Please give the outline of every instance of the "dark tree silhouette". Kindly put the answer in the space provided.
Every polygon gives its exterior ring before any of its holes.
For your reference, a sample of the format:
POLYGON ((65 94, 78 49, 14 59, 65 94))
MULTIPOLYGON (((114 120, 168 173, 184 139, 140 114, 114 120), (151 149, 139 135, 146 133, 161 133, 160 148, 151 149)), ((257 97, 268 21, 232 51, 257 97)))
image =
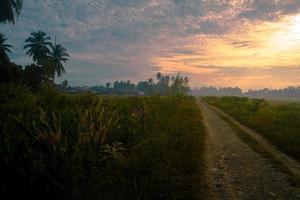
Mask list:
POLYGON ((110 87, 111 83, 109 82, 106 83, 106 88, 108 89, 110 87))
POLYGON ((52 74, 51 74, 54 78, 55 72, 59 78, 64 72, 65 74, 65 69, 63 65, 64 62, 65 64, 67 60, 68 61, 70 56, 69 55, 67 52, 67 50, 60 44, 51 44, 50 46, 50 50, 49 55, 48 57, 51 63, 52 69, 53 70, 50 70, 52 74))
POLYGON ((15 24, 15 19, 20 13, 22 8, 23 2, 23 0, 0 0, 0 22, 2 22, 6 23, 7 22, 15 24))
POLYGON ((156 76, 157 80, 160 81, 162 77, 162 76, 161 72, 158 72, 156 76))
POLYGON ((0 54, 1 58, 2 58, 8 61, 9 60, 8 57, 7 53, 10 53, 11 52, 10 49, 12 46, 8 44, 6 44, 7 37, 6 39, 4 35, 0 33, 0 54))
POLYGON ((27 43, 24 47, 24 49, 28 49, 26 53, 27 56, 28 54, 31 58, 32 56, 33 61, 37 62, 37 64, 41 64, 42 61, 47 58, 47 56, 49 53, 50 52, 48 47, 50 47, 51 46, 50 37, 47 36, 46 33, 42 32, 43 31, 39 31, 37 32, 29 34, 32 35, 27 39, 24 41, 27 43))
POLYGON ((150 85, 154 84, 154 82, 153 78, 149 78, 148 81, 150 85))
POLYGON ((35 64, 30 64, 32 65, 25 66, 23 73, 23 83, 27 85, 30 88, 34 90, 37 90, 41 85, 43 83, 47 80, 47 78, 42 67, 39 66, 35 64))
POLYGON ((157 73, 156 77, 159 81, 155 83, 154 78, 150 78, 146 81, 141 81, 136 84, 129 81, 116 81, 112 84, 112 88, 110 83, 106 83, 106 85, 94 86, 90 88, 92 91, 101 94, 108 94, 129 95, 145 95, 149 96, 156 95, 167 96, 172 95, 176 96, 177 95, 187 95, 190 90, 188 85, 189 81, 189 77, 184 77, 179 74, 177 74, 176 78, 175 76, 171 82, 169 74, 165 76, 161 73, 157 73))

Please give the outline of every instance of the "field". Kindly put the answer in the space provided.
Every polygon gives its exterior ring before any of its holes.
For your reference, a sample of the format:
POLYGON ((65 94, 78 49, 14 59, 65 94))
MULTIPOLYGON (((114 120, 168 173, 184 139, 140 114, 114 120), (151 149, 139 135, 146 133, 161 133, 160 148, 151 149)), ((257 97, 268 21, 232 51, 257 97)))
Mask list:
POLYGON ((223 110, 234 118, 238 121, 244 124, 253 129, 259 133, 284 152, 300 162, 300 104, 298 103, 287 102, 277 101, 266 101, 262 99, 254 99, 235 97, 205 97, 204 100, 210 104, 215 106, 223 110))
POLYGON ((39 92, 32 92, 25 87, 5 84, 0 86, 0 119, 1 133, 0 138, 1 168, 1 193, 14 198, 14 194, 26 197, 45 199, 185 199, 195 199, 203 195, 203 153, 205 133, 200 111, 195 103, 195 99, 191 97, 102 97, 90 94, 70 95, 61 93, 50 87, 43 87, 39 92))

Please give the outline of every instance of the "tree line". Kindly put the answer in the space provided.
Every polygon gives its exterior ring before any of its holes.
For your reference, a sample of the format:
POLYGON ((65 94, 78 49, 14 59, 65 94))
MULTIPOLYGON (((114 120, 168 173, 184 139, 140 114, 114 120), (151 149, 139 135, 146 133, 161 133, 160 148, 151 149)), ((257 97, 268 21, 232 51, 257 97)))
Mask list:
POLYGON ((285 88, 279 89, 271 89, 267 88, 255 90, 249 90, 245 92, 243 92, 241 88, 235 87, 222 87, 216 88, 218 87, 209 86, 211 87, 207 87, 195 88, 191 90, 191 94, 195 96, 238 96, 243 97, 264 98, 300 98, 300 87, 296 87, 290 86, 285 88))
MULTIPOLYGON (((116 81, 112 83, 108 82, 104 85, 100 85, 89 87, 90 90, 100 94, 108 94, 129 95, 127 94, 138 95, 138 94, 147 96, 154 95, 168 96, 171 95, 183 95, 187 94, 190 90, 189 85, 188 87, 189 82, 189 78, 182 76, 179 72, 176 76, 164 75, 160 72, 158 72, 155 78, 150 78, 146 81, 141 81, 136 84, 129 81, 116 81)), ((73 88, 68 88, 71 89, 73 88)))

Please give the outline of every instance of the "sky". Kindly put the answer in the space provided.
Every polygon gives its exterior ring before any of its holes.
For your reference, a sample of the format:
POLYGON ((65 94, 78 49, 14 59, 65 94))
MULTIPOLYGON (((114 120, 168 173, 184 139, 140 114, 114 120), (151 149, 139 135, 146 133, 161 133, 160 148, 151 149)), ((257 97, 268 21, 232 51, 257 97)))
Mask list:
POLYGON ((67 79, 71 85, 95 85, 117 80, 130 80, 134 82, 147 79, 153 76, 159 71, 166 75, 180 73, 191 78, 190 86, 238 86, 245 90, 269 87, 278 88, 300 85, 300 0, 294 0, 42 0, 25 0, 23 10, 15 25, 7 24, 0 24, 0 32, 6 35, 8 42, 14 46, 10 58, 18 64, 28 64, 32 62, 23 49, 25 39, 33 32, 41 30, 45 32, 52 38, 57 37, 57 42, 63 44, 70 54, 70 60, 65 66, 67 73, 57 81, 67 79))

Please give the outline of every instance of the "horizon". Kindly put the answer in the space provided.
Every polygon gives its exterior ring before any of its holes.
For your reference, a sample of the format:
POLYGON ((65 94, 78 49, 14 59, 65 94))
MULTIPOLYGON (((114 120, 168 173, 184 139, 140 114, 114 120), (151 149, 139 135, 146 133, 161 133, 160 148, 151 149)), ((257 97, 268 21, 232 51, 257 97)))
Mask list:
POLYGON ((9 43, 13 45, 12 53, 8 54, 13 62, 24 65, 33 62, 25 54, 23 49, 24 41, 31 32, 41 30, 46 32, 52 39, 56 36, 58 42, 63 44, 67 49, 71 57, 69 62, 65 65, 67 73, 56 81, 68 80, 71 85, 97 85, 118 80, 129 80, 136 82, 152 77, 159 71, 165 74, 175 75, 179 72, 184 76, 188 76, 191 80, 190 87, 205 86, 227 87, 231 86, 241 88, 244 92, 250 89, 273 88, 283 88, 300 85, 300 2, 295 0, 284 1, 268 0, 238 0, 226 1, 216 0, 212 1, 198 0, 166 0, 162 1, 154 0, 88 0, 83 2, 79 0, 67 0, 58 2, 53 0, 42 1, 27 0, 20 16, 15 25, 7 24, 1 24, 0 31, 6 35, 9 43))
MULTIPOLYGON (((216 89, 225 88, 237 88, 241 89, 244 94, 250 90, 256 91, 267 89, 271 91, 272 90, 279 90, 286 89, 291 87, 296 88, 300 88, 300 85, 289 85, 285 87, 281 87, 277 88, 272 87, 272 85, 267 86, 259 88, 249 88, 244 89, 238 86, 230 85, 226 86, 220 85, 198 85, 194 86, 190 86, 191 90, 195 90, 203 88, 218 88, 216 89)), ((68 85, 71 87, 89 87, 100 86, 104 86, 105 88, 105 84, 108 82, 100 82, 98 84, 84 85, 68 85)), ((147 79, 138 81, 125 80, 125 79, 123 80, 115 80, 109 81, 109 83, 113 84, 116 81, 122 81, 127 82, 125 81, 130 81, 130 83, 137 84, 140 82, 147 81, 147 79)), ((156 80, 154 79, 154 81, 158 81, 156 80)), ((112 86, 113 85, 109 86, 112 87, 112 86)))

